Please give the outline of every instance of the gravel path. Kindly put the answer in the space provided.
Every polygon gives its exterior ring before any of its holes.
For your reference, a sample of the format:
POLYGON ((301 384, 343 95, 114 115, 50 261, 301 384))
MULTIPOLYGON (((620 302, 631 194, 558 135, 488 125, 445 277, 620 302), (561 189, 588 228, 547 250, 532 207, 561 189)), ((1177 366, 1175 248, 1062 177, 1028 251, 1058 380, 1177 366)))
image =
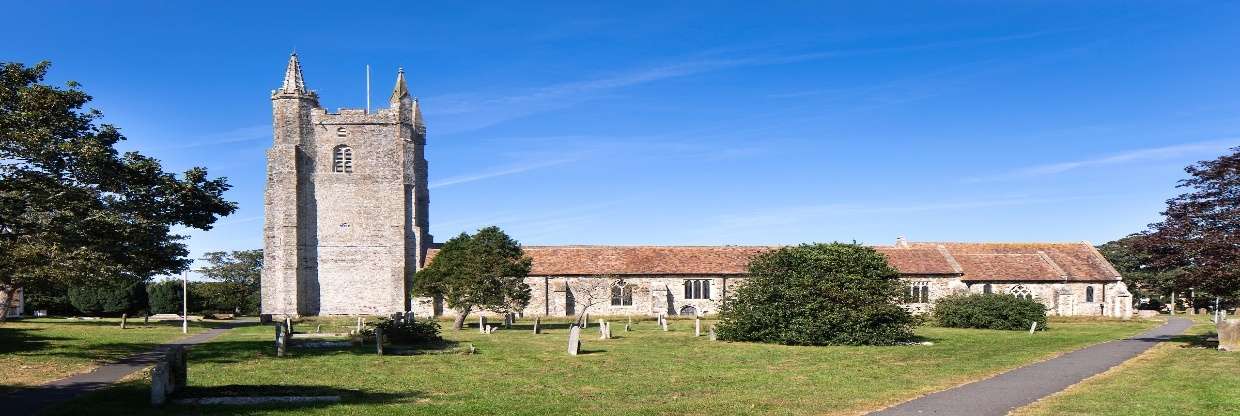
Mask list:
POLYGON ((925 396, 870 414, 883 416, 902 415, 1004 415, 1015 409, 1062 390, 1086 378, 1100 373, 1136 356, 1155 345, 1181 333, 1193 324, 1189 319, 1174 318, 1165 324, 1135 337, 1103 343, 1072 352, 1050 360, 1022 367, 982 380, 925 396))
POLYGON ((252 322, 242 321, 181 338, 161 345, 154 350, 129 356, 115 362, 101 366, 87 373, 79 374, 38 386, 28 387, 0 397, 4 415, 30 415, 35 414, 51 405, 72 399, 86 393, 106 387, 131 374, 154 364, 167 348, 176 345, 189 345, 205 343, 231 329, 252 322))

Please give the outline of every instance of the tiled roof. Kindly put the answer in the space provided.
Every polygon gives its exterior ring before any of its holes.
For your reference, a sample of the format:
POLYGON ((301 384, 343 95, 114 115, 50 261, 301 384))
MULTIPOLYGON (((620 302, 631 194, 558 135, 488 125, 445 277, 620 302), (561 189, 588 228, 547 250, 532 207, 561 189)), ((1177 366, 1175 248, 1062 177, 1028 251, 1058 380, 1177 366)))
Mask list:
MULTIPOLYGON (((1117 280, 1119 275, 1089 243, 912 243, 906 246, 874 246, 898 270, 905 275, 961 275, 962 280, 1023 280, 1046 281, 1077 280, 1117 280)), ((650 275, 745 275, 750 257, 777 248, 768 246, 527 246, 523 249, 533 260, 532 276, 650 275)), ((432 260, 437 250, 431 249, 427 257, 432 260)))

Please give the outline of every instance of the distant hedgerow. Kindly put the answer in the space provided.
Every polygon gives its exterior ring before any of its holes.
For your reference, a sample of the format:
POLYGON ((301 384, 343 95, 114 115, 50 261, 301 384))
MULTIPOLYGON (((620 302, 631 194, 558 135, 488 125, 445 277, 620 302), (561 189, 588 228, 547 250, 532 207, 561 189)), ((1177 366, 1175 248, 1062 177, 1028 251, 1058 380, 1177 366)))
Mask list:
POLYGON ((1046 328, 1047 320, 1045 308, 1040 302, 1030 299, 1023 299, 1007 294, 969 294, 967 295, 952 295, 940 299, 935 303, 932 315, 937 324, 944 327, 1013 330, 1027 330, 1033 322, 1038 322, 1038 328, 1046 328))

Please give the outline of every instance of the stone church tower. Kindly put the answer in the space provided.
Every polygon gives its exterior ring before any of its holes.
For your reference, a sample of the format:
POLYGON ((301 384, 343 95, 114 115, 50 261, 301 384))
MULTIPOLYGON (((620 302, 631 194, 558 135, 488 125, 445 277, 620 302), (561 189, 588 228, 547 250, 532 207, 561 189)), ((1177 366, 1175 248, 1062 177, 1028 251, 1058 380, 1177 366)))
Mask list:
POLYGON ((272 92, 274 142, 268 152, 261 299, 263 314, 278 315, 385 314, 408 310, 411 279, 433 241, 429 234, 427 164, 424 154, 425 129, 417 101, 410 96, 402 69, 399 73, 387 108, 371 113, 361 109, 342 109, 337 113, 329 113, 319 105, 317 93, 306 88, 297 55, 291 55, 281 87, 272 92))

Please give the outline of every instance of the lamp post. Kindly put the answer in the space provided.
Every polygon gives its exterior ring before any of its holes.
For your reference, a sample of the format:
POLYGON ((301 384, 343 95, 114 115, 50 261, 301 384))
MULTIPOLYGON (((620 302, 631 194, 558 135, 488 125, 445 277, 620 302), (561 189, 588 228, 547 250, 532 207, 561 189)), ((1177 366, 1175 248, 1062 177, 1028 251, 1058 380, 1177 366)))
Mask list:
POLYGON ((182 287, 183 291, 182 298, 183 302, 182 325, 182 333, 185 334, 188 332, 188 318, 187 311, 188 307, 187 290, 187 271, 183 271, 182 276, 183 277, 182 282, 183 283, 182 287))

